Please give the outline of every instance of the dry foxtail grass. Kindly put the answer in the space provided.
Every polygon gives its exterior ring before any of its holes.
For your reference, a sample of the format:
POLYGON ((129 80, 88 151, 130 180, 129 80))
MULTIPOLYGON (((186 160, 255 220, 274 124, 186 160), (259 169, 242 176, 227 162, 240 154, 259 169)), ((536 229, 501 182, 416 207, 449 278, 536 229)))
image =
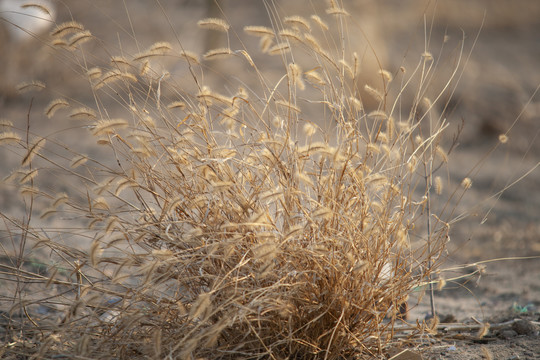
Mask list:
MULTIPOLYGON (((11 313, 16 313, 37 304, 54 304, 61 316, 53 321, 12 322, 10 346, 2 348, 7 357, 23 354, 39 358, 65 354, 75 358, 335 359, 381 355, 392 341, 399 308, 413 288, 425 284, 441 262, 448 229, 446 222, 431 220, 427 229, 423 226, 430 193, 443 191, 440 178, 432 182, 432 172, 447 161, 448 145, 443 139, 446 122, 420 110, 425 88, 401 89, 420 95, 405 115, 396 111, 400 95, 391 100, 387 91, 393 75, 380 68, 382 88, 359 89, 359 57, 339 36, 347 36, 345 24, 350 19, 346 10, 334 3, 325 13, 285 17, 272 28, 257 26, 235 29, 222 19, 202 19, 199 31, 225 31, 229 37, 260 38, 267 61, 283 64, 280 77, 273 83, 255 56, 261 49, 232 47, 195 55, 180 43, 139 44, 143 52, 112 54, 110 59, 95 59, 85 48, 98 42, 80 22, 58 24, 51 34, 58 59, 70 59, 79 76, 86 77, 95 103, 81 103, 65 94, 51 93, 43 117, 72 119, 74 126, 45 140, 4 123, 0 141, 20 156, 21 162, 8 181, 25 181, 21 190, 28 204, 45 199, 49 204, 40 221, 65 221, 66 227, 46 230, 32 225, 31 211, 24 222, 2 216, 12 235, 47 251, 58 260, 46 274, 21 270, 20 263, 5 268, 18 282, 33 281, 56 295, 27 301, 19 294, 11 313), (201 58, 238 62, 253 81, 249 86, 231 81, 226 91, 217 91, 204 83, 206 67, 197 60, 201 58), (95 139, 103 156, 88 155, 76 148, 63 146, 65 135, 95 139), (183 64, 191 75, 191 82, 180 82, 157 65, 164 59, 183 64), (66 185, 60 194, 39 187, 42 172, 54 172, 66 185), (372 96, 379 108, 367 111, 359 91, 372 96), (66 237, 87 242, 83 248, 65 243, 66 237), (326 29, 335 29, 336 39, 330 39, 326 29)), ((433 59, 422 55, 416 75, 426 87, 433 59)), ((20 88, 29 91, 36 83, 20 88)))

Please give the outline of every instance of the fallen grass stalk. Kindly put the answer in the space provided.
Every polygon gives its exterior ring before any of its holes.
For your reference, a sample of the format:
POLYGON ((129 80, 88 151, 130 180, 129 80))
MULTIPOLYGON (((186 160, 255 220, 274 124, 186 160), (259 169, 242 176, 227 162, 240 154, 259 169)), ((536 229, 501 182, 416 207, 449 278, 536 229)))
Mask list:
MULTIPOLYGON (((472 333, 480 330, 486 327, 484 323, 467 324, 461 323, 442 323, 435 326, 439 336, 450 337, 455 333, 469 332, 472 333)), ((396 333, 396 338, 403 337, 411 338, 410 332, 418 331, 418 327, 406 324, 407 325, 396 325, 394 329, 396 333), (407 333, 405 334, 398 334, 400 333, 407 333)), ((515 319, 506 321, 499 323, 489 323, 489 330, 498 330, 510 328, 514 324, 524 320, 517 318, 515 319)), ((540 322, 536 321, 529 321, 532 325, 540 326, 540 322)), ((479 337, 471 334, 470 339, 479 339, 479 337)), ((413 334, 412 338, 414 338, 413 334)))

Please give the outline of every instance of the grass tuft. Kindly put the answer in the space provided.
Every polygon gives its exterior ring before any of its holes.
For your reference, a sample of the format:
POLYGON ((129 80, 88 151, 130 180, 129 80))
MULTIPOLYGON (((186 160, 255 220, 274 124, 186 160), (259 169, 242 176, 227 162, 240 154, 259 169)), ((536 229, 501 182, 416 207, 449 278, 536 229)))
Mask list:
MULTIPOLYGON (((245 26, 244 33, 260 37, 265 60, 260 61, 259 49, 229 47, 210 50, 201 57, 206 60, 240 62, 249 79, 236 78, 237 67, 220 70, 228 84, 218 91, 206 84, 212 69, 199 62, 201 55, 185 50, 181 43, 157 42, 142 51, 98 58, 85 41, 95 37, 76 21, 59 24, 50 34, 57 39, 70 35, 56 51, 62 62, 71 57, 78 76, 88 81, 88 96, 78 101, 55 95, 43 112, 48 118, 71 103, 82 104, 67 115, 90 123, 24 143, 24 131, 5 123, 0 142, 21 156, 21 194, 49 202, 40 219, 67 223, 48 232, 28 222, 9 221, 25 239, 54 256, 54 264, 45 275, 10 267, 13 278, 30 280, 47 289, 56 289, 58 295, 39 300, 58 309, 58 321, 36 323, 33 329, 12 325, 35 343, 16 351, 38 358, 68 355, 79 358, 199 358, 244 359, 263 358, 334 359, 381 355, 393 340, 394 326, 411 291, 428 283, 442 261, 449 227, 446 222, 434 220, 427 230, 421 225, 431 190, 442 194, 442 179, 436 176, 432 188, 431 171, 449 162, 444 146, 445 121, 428 114, 433 105, 429 100, 416 100, 403 115, 395 110, 402 91, 393 100, 386 91, 394 77, 388 70, 378 69, 385 89, 361 85, 359 57, 339 36, 346 36, 347 11, 333 3, 323 16, 286 16, 271 27, 245 26), (191 79, 178 81, 178 69, 164 70, 160 61, 163 57, 186 60, 191 79), (63 145, 72 135, 104 146, 88 155, 80 148, 63 145), (36 186, 46 172, 53 173, 62 184, 60 193, 36 186), (365 111, 364 91, 376 101, 376 108, 365 111), (85 243, 83 248, 65 243, 66 236, 85 243), (265 62, 280 68, 278 77, 266 67, 265 62)), ((199 27, 238 35, 224 19, 208 18, 198 22, 199 27)), ((431 75, 426 63, 434 59, 427 51, 420 61, 420 89, 410 90, 422 95, 431 75)), ((21 298, 12 311, 25 310, 27 303, 21 298)), ((24 342, 14 329, 8 342, 24 342)), ((45 88, 35 81, 18 89, 45 88)), ((467 177, 461 185, 467 190, 473 182, 467 177)), ((107 45, 96 40, 91 47, 107 45)))

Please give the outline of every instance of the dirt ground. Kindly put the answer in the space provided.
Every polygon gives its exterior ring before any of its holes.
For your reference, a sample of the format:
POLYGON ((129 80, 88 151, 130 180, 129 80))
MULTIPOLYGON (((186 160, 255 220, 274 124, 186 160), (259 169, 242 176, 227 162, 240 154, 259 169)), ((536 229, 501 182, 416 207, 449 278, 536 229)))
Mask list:
MULTIPOLYGON (((412 68, 428 43, 431 52, 441 58, 439 75, 433 79, 434 88, 440 88, 455 67, 456 55, 463 41, 462 72, 446 109, 440 108, 453 127, 464 121, 465 127, 444 176, 450 183, 458 183, 466 176, 472 177, 473 187, 456 207, 455 216, 464 218, 453 224, 447 258, 440 275, 447 280, 447 285, 435 294, 436 308, 441 318, 447 322, 471 325, 461 331, 454 331, 450 325, 431 340, 421 344, 415 343, 412 349, 426 359, 540 359, 540 170, 535 168, 540 162, 540 73, 539 69, 540 49, 540 3, 533 1, 465 1, 442 2, 385 0, 375 6, 369 1, 358 1, 350 5, 352 16, 364 26, 387 69, 393 72, 401 66, 412 68), (478 322, 489 322, 493 327, 483 339, 476 337, 478 322), (498 142, 499 135, 508 132, 509 141, 492 150, 498 142), (482 272, 462 278, 480 268, 482 272), (516 319, 525 319, 526 323, 511 322, 516 319)), ((126 2, 137 40, 133 41, 123 2, 98 1, 66 1, 57 10, 58 22, 69 21, 71 14, 101 39, 129 51, 138 43, 147 45, 160 40, 174 41, 176 32, 188 49, 203 54, 207 41, 196 28, 196 20, 207 16, 203 0, 161 0, 172 23, 165 21, 161 9, 151 0, 126 2)), ((4 41, 3 46, 10 52, 0 52, 3 69, 0 99, 0 118, 9 119, 21 128, 25 127, 31 97, 14 95, 13 83, 37 78, 75 97, 90 97, 78 82, 69 77, 63 61, 53 64, 50 51, 31 40, 22 45, 4 41)), ((223 9, 233 27, 269 23, 266 9, 258 1, 230 0, 223 2, 223 9)), ((68 123, 48 121, 39 110, 51 99, 41 93, 34 98, 31 112, 33 131, 41 134, 52 133, 68 123)), ((24 212, 19 199, 11 195, 12 188, 2 183, 0 187, 0 204, 3 213, 21 217, 24 212)), ((426 319, 430 308, 428 296, 412 293, 410 303, 410 321, 426 319)), ((20 160, 0 147, 0 177, 4 179, 20 160)), ((312 3, 280 1, 279 11, 289 15, 303 15, 312 3)), ((8 236, 0 224, 2 246, 7 249, 8 236)), ((92 144, 78 143, 83 148, 92 144)), ((449 94, 439 103, 444 104, 449 94)))

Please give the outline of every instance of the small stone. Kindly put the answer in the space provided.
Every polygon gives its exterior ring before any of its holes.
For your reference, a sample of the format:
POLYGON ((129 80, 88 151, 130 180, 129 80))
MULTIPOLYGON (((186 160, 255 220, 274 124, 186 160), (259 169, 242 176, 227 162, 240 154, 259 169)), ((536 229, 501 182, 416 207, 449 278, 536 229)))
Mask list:
POLYGON ((522 335, 531 335, 537 333, 538 331, 537 327, 532 323, 529 321, 522 319, 512 324, 512 330, 514 330, 517 334, 522 335))
POLYGON ((455 323, 457 322, 457 318, 452 314, 448 314, 440 317, 440 322, 443 323, 455 323))
POLYGON ((498 337, 502 338, 503 339, 508 339, 516 337, 518 334, 517 332, 511 329, 506 329, 504 330, 503 330, 498 333, 498 337))

